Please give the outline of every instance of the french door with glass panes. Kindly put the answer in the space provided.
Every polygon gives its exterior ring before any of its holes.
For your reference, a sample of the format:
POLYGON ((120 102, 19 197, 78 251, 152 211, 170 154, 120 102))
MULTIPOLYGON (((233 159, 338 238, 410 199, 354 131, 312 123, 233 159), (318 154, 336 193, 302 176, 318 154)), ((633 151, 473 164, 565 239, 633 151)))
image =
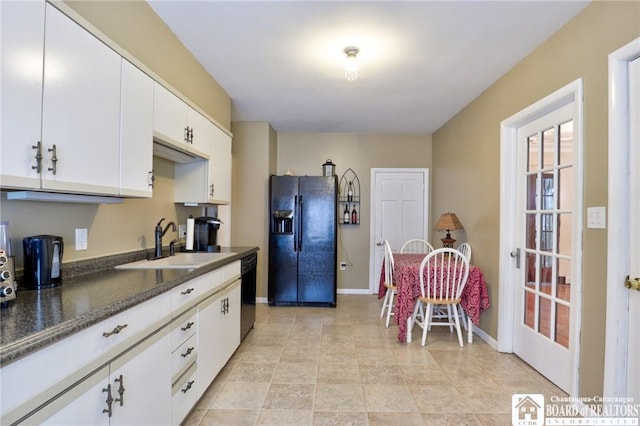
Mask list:
POLYGON ((517 273, 514 315, 514 352, 564 390, 569 390, 571 375, 570 328, 572 289, 572 272, 575 260, 573 242, 574 229, 576 189, 574 172, 575 150, 573 134, 573 122, 574 104, 570 103, 517 129, 517 241, 521 251, 521 266, 517 273))

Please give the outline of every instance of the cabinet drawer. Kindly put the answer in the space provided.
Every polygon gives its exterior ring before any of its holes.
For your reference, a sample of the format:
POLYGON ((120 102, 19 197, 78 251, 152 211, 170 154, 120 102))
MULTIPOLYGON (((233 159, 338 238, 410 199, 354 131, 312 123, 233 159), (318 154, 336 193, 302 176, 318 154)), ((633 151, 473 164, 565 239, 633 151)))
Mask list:
POLYGON ((30 411, 59 393, 117 355, 162 326, 168 324, 170 320, 171 297, 166 293, 124 311, 23 358, 2 367, 0 371, 1 381, 1 413, 5 414, 15 409, 21 412, 30 411))
POLYGON ((241 262, 238 260, 221 268, 221 270, 224 274, 224 281, 227 282, 239 277, 240 277, 241 273, 241 262))
POLYGON ((190 337, 194 335, 197 329, 197 309, 194 307, 173 321, 173 326, 171 332, 171 347, 173 351, 182 344, 190 337))
POLYGON ((172 391, 172 425, 179 425, 182 421, 193 407, 197 401, 197 395, 196 370, 196 366, 192 365, 185 373, 173 386, 172 391))
POLYGON ((171 356, 172 370, 171 376, 173 382, 184 373, 185 370, 192 364, 194 364, 197 357, 197 339, 195 335, 193 335, 173 352, 171 356))
POLYGON ((202 291, 199 285, 200 277, 198 277, 182 284, 179 286, 171 290, 171 306, 174 316, 181 314, 183 310, 191 304, 194 304, 197 300, 202 291))

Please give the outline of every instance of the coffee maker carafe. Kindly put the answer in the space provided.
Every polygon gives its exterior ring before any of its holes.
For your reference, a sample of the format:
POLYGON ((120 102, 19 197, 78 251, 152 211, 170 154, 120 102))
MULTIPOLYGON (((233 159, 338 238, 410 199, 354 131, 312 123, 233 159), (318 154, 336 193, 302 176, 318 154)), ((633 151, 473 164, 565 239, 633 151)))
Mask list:
POLYGON ((50 235, 38 235, 29 237, 23 238, 24 262, 24 272, 23 287, 30 289, 41 289, 59 286, 62 282, 62 259, 64 246, 62 237, 50 235))
POLYGON ((221 220, 215 217, 199 217, 194 219, 194 251, 203 252, 219 252, 220 247, 217 243, 217 232, 222 222, 221 220))

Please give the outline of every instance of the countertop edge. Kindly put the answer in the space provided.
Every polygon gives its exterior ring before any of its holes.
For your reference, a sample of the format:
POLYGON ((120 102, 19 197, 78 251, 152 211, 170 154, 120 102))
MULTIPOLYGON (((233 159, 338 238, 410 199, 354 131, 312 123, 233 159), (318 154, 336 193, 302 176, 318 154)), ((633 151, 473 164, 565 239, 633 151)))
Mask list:
POLYGON ((183 283, 259 251, 259 247, 250 247, 233 248, 235 254, 192 270, 178 278, 165 282, 155 287, 118 301, 102 308, 82 314, 10 343, 0 347, 0 366, 5 366, 64 338, 72 335, 97 323, 155 297, 183 283))

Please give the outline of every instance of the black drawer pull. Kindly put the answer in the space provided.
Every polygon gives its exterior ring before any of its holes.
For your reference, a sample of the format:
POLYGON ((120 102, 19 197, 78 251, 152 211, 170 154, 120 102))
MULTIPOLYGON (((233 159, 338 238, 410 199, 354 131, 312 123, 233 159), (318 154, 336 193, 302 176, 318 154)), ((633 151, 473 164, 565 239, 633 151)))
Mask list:
POLYGON ((190 390, 195 381, 193 380, 188 382, 186 387, 183 389, 180 390, 184 393, 185 393, 190 390))
POLYGON ((187 295, 194 291, 194 288, 188 288, 188 289, 182 292, 181 291, 181 295, 187 295))
POLYGON ((119 334, 120 332, 121 331, 129 325, 127 324, 123 324, 125 325, 119 325, 114 328, 111 332, 105 332, 103 333, 103 337, 107 338, 114 334, 119 334))
POLYGON ((184 331, 185 331, 191 328, 194 324, 194 322, 189 322, 184 326, 186 327, 181 327, 181 330, 184 331))
POLYGON ((195 348, 196 347, 192 347, 188 348, 186 352, 182 354, 181 353, 181 357, 183 357, 183 358, 188 356, 192 353, 195 348))

